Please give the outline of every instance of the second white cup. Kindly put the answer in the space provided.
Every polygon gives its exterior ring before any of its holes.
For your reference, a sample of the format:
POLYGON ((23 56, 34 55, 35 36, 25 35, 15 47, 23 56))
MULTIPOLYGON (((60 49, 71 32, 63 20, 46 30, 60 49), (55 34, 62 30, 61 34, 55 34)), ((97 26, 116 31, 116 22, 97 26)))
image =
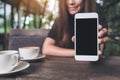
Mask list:
POLYGON ((23 47, 19 48, 20 57, 23 59, 35 59, 39 54, 40 48, 38 47, 33 46, 29 46, 27 47, 23 47))

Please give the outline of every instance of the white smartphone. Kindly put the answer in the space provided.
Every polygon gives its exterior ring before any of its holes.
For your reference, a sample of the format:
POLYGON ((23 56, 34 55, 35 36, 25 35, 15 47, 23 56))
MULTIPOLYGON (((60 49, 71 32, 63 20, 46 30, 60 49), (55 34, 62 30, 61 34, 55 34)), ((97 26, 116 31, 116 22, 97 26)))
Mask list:
POLYGON ((99 50, 98 46, 99 48, 98 41, 98 14, 96 13, 77 13, 75 16, 75 21, 74 19, 75 23, 75 27, 74 27, 75 29, 74 30, 76 39, 75 42, 75 60, 80 61, 97 61, 99 57, 98 56, 98 48, 99 50))

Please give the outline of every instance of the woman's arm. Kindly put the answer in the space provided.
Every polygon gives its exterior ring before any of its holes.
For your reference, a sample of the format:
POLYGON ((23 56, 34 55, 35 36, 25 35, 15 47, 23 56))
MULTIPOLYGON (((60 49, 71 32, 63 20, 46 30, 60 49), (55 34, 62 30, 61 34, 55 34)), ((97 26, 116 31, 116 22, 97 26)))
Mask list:
POLYGON ((68 49, 59 47, 54 44, 56 43, 54 39, 47 37, 45 40, 44 44, 43 45, 43 50, 42 51, 44 55, 58 56, 71 57, 75 56, 74 55, 74 49, 68 49))

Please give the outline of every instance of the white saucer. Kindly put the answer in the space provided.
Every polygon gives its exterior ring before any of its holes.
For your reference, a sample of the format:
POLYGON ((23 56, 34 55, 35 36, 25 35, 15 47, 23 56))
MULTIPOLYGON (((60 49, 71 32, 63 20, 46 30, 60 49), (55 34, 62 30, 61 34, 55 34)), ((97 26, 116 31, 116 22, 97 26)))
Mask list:
POLYGON ((36 58, 28 59, 20 59, 22 60, 29 61, 33 60, 37 60, 42 59, 46 57, 45 55, 39 54, 36 58))
POLYGON ((20 62, 12 71, 4 73, 0 73, 0 75, 5 75, 14 73, 27 69, 30 65, 28 62, 24 61, 20 61, 20 62))

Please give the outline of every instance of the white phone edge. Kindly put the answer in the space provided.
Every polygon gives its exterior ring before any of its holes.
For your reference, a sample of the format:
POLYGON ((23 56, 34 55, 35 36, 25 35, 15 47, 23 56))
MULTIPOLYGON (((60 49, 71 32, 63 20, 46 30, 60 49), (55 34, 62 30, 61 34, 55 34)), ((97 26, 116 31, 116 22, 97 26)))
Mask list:
MULTIPOLYGON (((97 55, 77 55, 76 52, 76 40, 75 43, 74 47, 75 49, 75 60, 78 61, 98 61, 99 57, 98 52, 99 48, 98 41, 98 36, 97 37, 97 55)), ((98 23, 99 25, 98 20, 98 14, 94 12, 92 13, 79 13, 75 14, 75 19, 74 20, 75 22, 74 27, 75 25, 74 29, 75 37, 76 35, 76 19, 82 18, 80 19, 85 18, 83 19, 88 18, 97 18, 97 27, 98 27, 98 23)), ((97 29, 97 36, 98 34, 98 30, 99 32, 98 28, 97 29)))

